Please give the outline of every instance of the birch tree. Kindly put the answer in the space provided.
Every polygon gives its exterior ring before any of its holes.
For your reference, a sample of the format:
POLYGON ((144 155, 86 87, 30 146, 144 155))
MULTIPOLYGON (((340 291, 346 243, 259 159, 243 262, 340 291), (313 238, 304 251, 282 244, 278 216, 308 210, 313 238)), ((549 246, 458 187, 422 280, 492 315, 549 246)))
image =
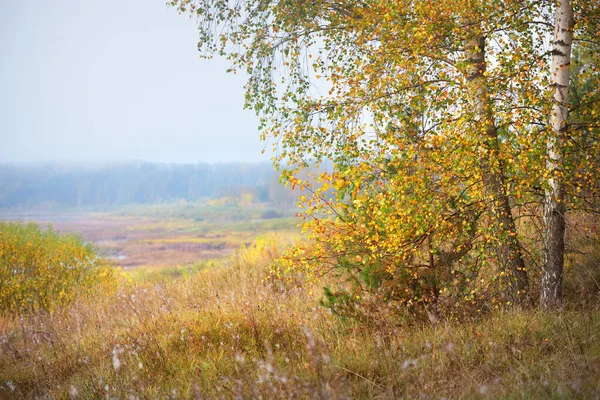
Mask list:
POLYGON ((552 72, 553 104, 550 122, 552 131, 547 142, 547 167, 549 175, 544 201, 544 239, 543 270, 541 294, 541 305, 545 308, 559 307, 562 302, 563 295, 562 291, 563 279, 565 223, 564 190, 561 176, 563 169, 563 158, 562 153, 564 145, 569 113, 569 93, 571 54, 573 36, 574 18, 573 11, 570 0, 561 0, 557 4, 556 8, 551 70, 552 72))
POLYGON ((600 5, 597 1, 582 2, 578 3, 578 16, 581 20, 576 31, 575 13, 572 0, 557 1, 554 10, 554 29, 551 65, 551 80, 552 106, 549 123, 550 129, 546 144, 547 160, 547 178, 544 201, 543 268, 540 303, 543 308, 558 308, 562 306, 563 298, 563 275, 565 252, 565 216, 570 208, 577 208, 577 201, 583 199, 587 200, 586 210, 597 205, 592 199, 597 198, 598 180, 588 174, 598 175, 598 138, 597 134, 599 114, 598 107, 598 73, 599 63, 596 54, 589 58, 585 51, 596 52, 600 47, 599 37, 600 5), (575 91, 575 102, 570 101, 570 93, 574 90, 571 73, 574 68, 572 63, 574 32, 577 32, 584 59, 588 58, 588 67, 592 72, 583 75, 580 67, 578 72, 584 80, 588 80, 583 93, 575 91), (575 110, 578 121, 570 121, 570 110, 575 110), (596 83, 596 87, 589 86, 592 81, 596 83), (583 168, 580 161, 585 159, 583 168), (565 193, 568 188, 572 193, 565 193))
MULTIPOLYGON (((273 147, 273 163, 282 169, 282 178, 298 189, 304 228, 312 242, 308 247, 296 246, 282 269, 302 267, 308 275, 335 271, 352 283, 343 298, 361 301, 367 297, 405 310, 430 309, 442 300, 457 299, 476 306, 482 302, 493 308, 527 301, 529 266, 538 262, 536 239, 522 234, 542 200, 540 188, 560 183, 567 187, 575 181, 572 168, 561 168, 558 148, 566 126, 548 134, 552 72, 545 42, 549 33, 548 2, 539 0, 442 0, 438 1, 396 0, 239 0, 235 1, 175 0, 171 4, 199 19, 200 46, 203 56, 224 55, 231 61, 233 71, 242 70, 247 74, 246 105, 260 116, 261 137, 273 147), (331 166, 318 175, 303 180, 300 170, 325 161, 331 166)), ((555 193, 556 207, 566 207, 572 197, 567 196, 562 204, 555 193)), ((581 3, 582 14, 590 13, 589 3, 581 3)))
POLYGON ((521 304, 525 302, 528 289, 528 277, 522 256, 514 218, 507 193, 506 182, 502 160, 498 153, 500 145, 494 116, 493 105, 489 95, 486 76, 487 64, 485 56, 486 40, 485 36, 480 35, 467 39, 465 43, 465 55, 468 67, 467 72, 467 82, 474 112, 483 132, 485 145, 485 153, 481 155, 481 161, 482 177, 485 188, 485 195, 490 201, 496 231, 502 235, 501 240, 498 245, 497 256, 503 272, 507 273, 506 289, 509 297, 514 301, 521 304))

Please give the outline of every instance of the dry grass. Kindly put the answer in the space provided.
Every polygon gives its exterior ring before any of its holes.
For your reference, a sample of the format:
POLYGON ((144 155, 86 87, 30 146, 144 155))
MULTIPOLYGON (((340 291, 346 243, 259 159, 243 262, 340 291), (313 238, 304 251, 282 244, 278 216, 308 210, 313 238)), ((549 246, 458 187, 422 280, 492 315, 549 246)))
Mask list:
POLYGON ((118 295, 91 303, 81 303, 53 314, 36 314, 21 318, 0 318, 0 398, 120 398, 124 399, 187 398, 483 398, 598 398, 600 394, 600 311, 588 307, 586 311, 566 311, 557 315, 538 312, 500 312, 472 321, 450 322, 436 326, 393 327, 380 322, 376 327, 360 325, 337 318, 318 305, 319 287, 304 285, 301 278, 286 284, 269 277, 269 266, 279 253, 275 242, 266 240, 244 251, 238 252, 224 265, 204 268, 195 274, 171 282, 152 285, 132 285, 121 290, 118 295))

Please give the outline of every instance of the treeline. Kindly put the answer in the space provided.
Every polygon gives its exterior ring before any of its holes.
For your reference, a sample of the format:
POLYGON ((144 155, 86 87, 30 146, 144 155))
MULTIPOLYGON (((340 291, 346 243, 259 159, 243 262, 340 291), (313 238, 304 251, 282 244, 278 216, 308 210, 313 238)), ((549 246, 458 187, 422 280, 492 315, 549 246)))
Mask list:
POLYGON ((242 197, 257 202, 269 202, 281 206, 289 206, 294 204, 295 198, 292 191, 280 184, 278 173, 270 163, 174 164, 164 164, 140 162, 100 165, 64 164, 0 164, 0 208, 5 209, 42 207, 46 208, 59 207, 102 206, 129 204, 143 204, 181 200, 192 201, 222 197, 242 197))

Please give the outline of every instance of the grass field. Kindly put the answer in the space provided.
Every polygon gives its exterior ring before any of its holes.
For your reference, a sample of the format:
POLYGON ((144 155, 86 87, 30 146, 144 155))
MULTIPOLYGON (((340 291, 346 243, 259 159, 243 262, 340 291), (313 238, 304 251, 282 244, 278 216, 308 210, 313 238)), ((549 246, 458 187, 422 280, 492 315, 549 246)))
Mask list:
POLYGON ((220 204, 213 201, 202 203, 176 203, 128 206, 104 210, 66 210, 55 212, 14 212, 0 215, 0 219, 34 221, 44 226, 50 224, 59 231, 79 233, 85 240, 94 242, 102 254, 113 259, 116 265, 131 271, 138 276, 155 276, 160 273, 170 274, 174 271, 189 269, 192 264, 206 262, 229 256, 235 249, 252 244, 257 238, 274 233, 290 239, 298 235, 297 221, 292 210, 275 210, 264 204, 256 204, 244 207, 233 204, 220 204))
POLYGON ((42 313, 22 317, 0 319, 0 398, 52 398, 111 399, 304 398, 327 399, 360 398, 420 398, 429 399, 452 398, 597 398, 600 394, 600 312, 596 309, 573 309, 558 314, 527 311, 498 312, 463 321, 450 321, 440 324, 395 326, 382 320, 375 324, 361 324, 334 316, 318 304, 321 286, 303 281, 301 275, 290 281, 279 281, 268 272, 281 251, 276 240, 261 240, 257 245, 235 252, 229 259, 168 282, 127 285, 114 297, 84 301, 50 315, 42 313))
MULTIPOLYGON (((100 298, 82 298, 70 306, 47 312, 0 316, 0 399, 200 399, 227 398, 396 399, 488 398, 525 399, 600 398, 600 284, 600 258, 596 231, 570 242, 565 275, 567 306, 563 312, 547 313, 533 309, 477 313, 433 324, 413 320, 400 323, 389 316, 384 305, 364 321, 338 317, 321 305, 324 281, 307 280, 300 272, 289 273, 283 279, 272 273, 284 248, 299 235, 290 211, 275 213, 262 205, 246 208, 217 205, 168 205, 30 216, 44 224, 51 220, 58 229, 79 231, 88 240, 96 240, 103 252, 124 255, 129 262, 117 293, 100 298)), ((597 226, 596 222, 580 220, 578 224, 597 226)), ((574 220, 569 229, 579 229, 574 220)))

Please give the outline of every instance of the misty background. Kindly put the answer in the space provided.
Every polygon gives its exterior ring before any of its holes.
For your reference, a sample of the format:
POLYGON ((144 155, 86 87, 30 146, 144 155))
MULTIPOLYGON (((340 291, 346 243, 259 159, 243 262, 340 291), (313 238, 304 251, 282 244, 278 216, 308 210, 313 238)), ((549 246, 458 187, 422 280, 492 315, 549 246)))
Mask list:
POLYGON ((132 204, 151 204, 183 201, 188 202, 204 201, 210 199, 231 199, 232 204, 247 205, 260 203, 282 208, 289 208, 295 204, 297 193, 280 184, 279 175, 270 163, 223 163, 167 164, 140 162, 126 162, 95 165, 48 163, 25 165, 0 164, 0 211, 14 211, 35 210, 56 211, 76 207, 91 208, 132 204))
POLYGON ((162 163, 233 162, 255 162, 268 160, 269 154, 260 155, 264 144, 259 141, 256 119, 251 111, 243 111, 243 86, 246 77, 224 73, 229 64, 223 59, 201 60, 197 50, 197 31, 195 21, 167 6, 165 0, 102 0, 86 1, 64 0, 42 1, 36 0, 0 1, 0 163, 81 162, 102 163, 131 160, 162 163))

